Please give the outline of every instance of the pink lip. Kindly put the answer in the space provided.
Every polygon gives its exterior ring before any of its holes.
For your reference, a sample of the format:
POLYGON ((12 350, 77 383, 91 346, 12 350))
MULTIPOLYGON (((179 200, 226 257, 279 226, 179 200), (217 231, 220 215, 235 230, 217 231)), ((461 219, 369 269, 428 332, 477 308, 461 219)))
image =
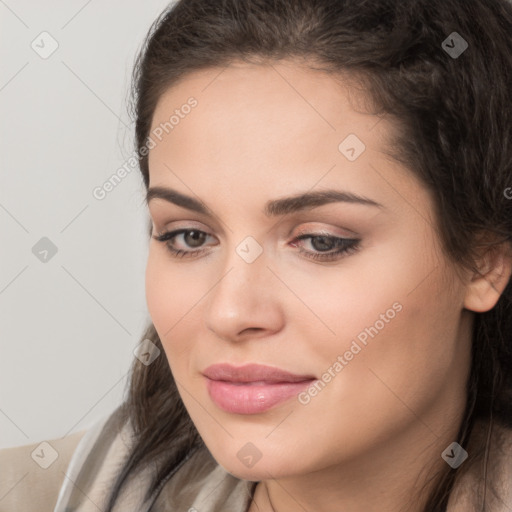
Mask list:
POLYGON ((297 395, 302 390, 311 384, 315 377, 310 375, 296 375, 281 369, 257 364, 250 364, 238 367, 223 363, 209 366, 203 373, 207 380, 207 387, 210 397, 219 407, 228 412, 240 414, 255 414, 266 411, 277 404, 297 395))

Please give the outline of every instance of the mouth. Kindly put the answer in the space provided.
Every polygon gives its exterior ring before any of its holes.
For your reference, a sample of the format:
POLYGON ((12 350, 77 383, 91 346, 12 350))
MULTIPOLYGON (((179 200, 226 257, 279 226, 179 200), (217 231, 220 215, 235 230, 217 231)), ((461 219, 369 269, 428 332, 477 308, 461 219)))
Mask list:
POLYGON ((294 374, 283 369, 259 364, 247 364, 243 366, 237 367, 227 363, 213 364, 204 370, 202 374, 212 380, 225 381, 236 383, 266 383, 270 384, 277 383, 291 383, 314 379, 314 375, 302 375, 294 374))
POLYGON ((206 378, 206 384, 209 395, 213 402, 224 411, 236 414, 257 414, 268 410, 294 397, 313 382, 316 378, 311 375, 298 375, 279 368, 256 364, 250 364, 238 367, 223 363, 210 366, 202 373, 206 378))

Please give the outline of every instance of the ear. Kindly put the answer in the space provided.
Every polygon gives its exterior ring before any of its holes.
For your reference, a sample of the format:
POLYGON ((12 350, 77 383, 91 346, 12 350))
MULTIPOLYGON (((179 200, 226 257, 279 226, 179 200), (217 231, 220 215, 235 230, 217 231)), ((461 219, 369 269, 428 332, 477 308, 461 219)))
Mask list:
POLYGON ((495 306, 508 283, 512 273, 512 246, 508 243, 504 243, 485 248, 477 263, 478 268, 478 272, 473 273, 468 284, 464 300, 464 307, 469 310, 476 312, 485 312, 490 310, 495 306))

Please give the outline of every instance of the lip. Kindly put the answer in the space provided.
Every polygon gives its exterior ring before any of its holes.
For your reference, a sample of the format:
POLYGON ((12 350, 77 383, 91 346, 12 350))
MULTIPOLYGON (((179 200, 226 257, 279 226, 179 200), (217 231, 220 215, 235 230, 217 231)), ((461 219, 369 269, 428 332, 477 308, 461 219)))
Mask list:
POLYGON ((207 389, 211 399, 222 409, 230 413, 243 414, 255 414, 263 412, 295 396, 308 386, 317 378, 311 375, 297 375, 282 369, 258 364, 249 364, 239 367, 224 363, 209 366, 202 372, 206 379, 207 389))

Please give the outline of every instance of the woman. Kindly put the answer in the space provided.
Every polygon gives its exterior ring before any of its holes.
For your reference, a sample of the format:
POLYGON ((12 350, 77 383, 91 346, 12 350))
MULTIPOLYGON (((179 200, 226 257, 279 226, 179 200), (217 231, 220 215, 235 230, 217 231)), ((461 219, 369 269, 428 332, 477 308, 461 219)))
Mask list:
POLYGON ((503 511, 512 509, 512 283, 512 97, 512 5, 506 0, 435 1, 275 0, 182 0, 163 13, 153 26, 135 67, 134 88, 137 148, 150 217, 150 236, 145 293, 151 320, 134 365, 126 403, 84 435, 74 452, 54 511, 116 510, 273 511, 309 510, 318 512, 375 510, 421 512, 503 511))

